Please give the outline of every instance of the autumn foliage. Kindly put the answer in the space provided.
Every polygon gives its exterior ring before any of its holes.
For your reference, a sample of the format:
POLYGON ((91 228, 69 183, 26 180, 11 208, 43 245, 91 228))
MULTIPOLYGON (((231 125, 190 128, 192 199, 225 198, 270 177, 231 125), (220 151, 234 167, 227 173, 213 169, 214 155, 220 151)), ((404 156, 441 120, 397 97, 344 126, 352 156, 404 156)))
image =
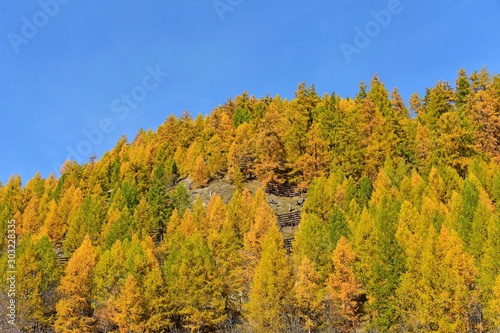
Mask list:
MULTIPOLYGON (((25 332, 54 331, 59 333, 97 332, 500 332, 500 75, 491 75, 484 69, 469 75, 460 69, 455 86, 440 81, 421 97, 415 92, 406 105, 397 89, 387 90, 377 74, 351 98, 331 94, 317 95, 314 86, 299 85, 292 100, 278 96, 257 98, 245 93, 214 109, 209 116, 169 116, 157 130, 141 130, 131 142, 123 136, 112 150, 84 165, 68 160, 58 177, 37 175, 23 185, 19 175, 0 185, 0 231, 7 236, 7 221, 15 218, 17 238, 17 327, 25 332), (304 199, 299 226, 279 229, 275 201, 294 202, 264 192, 267 183, 296 186, 304 199), (293 237, 291 253, 286 251, 283 239, 293 237), (222 183, 230 193, 217 193, 222 183)), ((0 263, 7 268, 7 237, 1 237, 0 263)), ((2 269, 0 286, 6 291, 7 273, 2 269)), ((1 313, 0 331, 7 331, 6 315, 1 313)), ((0 297, 1 312, 7 308, 7 297, 0 297)))

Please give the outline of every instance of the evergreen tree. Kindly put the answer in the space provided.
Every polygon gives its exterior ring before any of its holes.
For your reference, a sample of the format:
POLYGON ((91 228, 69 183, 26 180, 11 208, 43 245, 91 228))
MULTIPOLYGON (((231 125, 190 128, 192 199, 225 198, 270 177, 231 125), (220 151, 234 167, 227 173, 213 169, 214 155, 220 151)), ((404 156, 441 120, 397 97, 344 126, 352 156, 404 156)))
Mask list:
MULTIPOLYGON (((150 213, 153 220, 152 228, 165 228, 168 220, 173 209, 168 197, 165 182, 165 176, 164 169, 159 165, 153 172, 151 183, 146 196, 148 205, 150 209, 150 213)), ((175 177, 177 173, 176 166, 174 169, 175 162, 172 160, 173 166, 172 164, 171 174, 175 177)))

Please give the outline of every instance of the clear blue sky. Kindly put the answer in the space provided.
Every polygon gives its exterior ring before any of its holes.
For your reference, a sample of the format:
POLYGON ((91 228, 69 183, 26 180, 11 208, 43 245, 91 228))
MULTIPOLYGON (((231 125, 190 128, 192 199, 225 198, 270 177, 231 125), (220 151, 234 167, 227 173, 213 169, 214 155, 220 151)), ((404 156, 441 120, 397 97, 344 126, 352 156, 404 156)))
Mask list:
MULTIPOLYGON (((298 84, 303 81, 315 85, 319 94, 335 92, 343 96, 354 96, 361 80, 369 81, 376 71, 388 89, 397 86, 406 100, 415 91, 422 93, 439 80, 454 81, 459 68, 464 67, 468 72, 485 66, 493 73, 500 73, 500 2, 496 0, 403 0, 375 1, 329 0, 272 2, 260 0, 148 1, 128 1, 29 0, 5 2, 0 13, 0 104, 2 128, 0 132, 0 179, 4 184, 12 174, 21 174, 24 184, 39 170, 45 178, 52 172, 54 164, 65 161, 69 148, 83 152, 88 148, 100 156, 112 147, 123 133, 131 140, 140 128, 157 128, 169 114, 180 115, 186 108, 193 114, 208 114, 216 106, 246 90, 252 95, 261 97, 267 94, 291 97, 298 84), (367 31, 372 36, 356 38, 357 30, 367 31), (83 131, 93 134, 94 143, 88 143, 83 131), (158 70, 162 73, 156 82, 149 72, 158 70), (121 98, 132 93, 136 96, 127 102, 121 98), (350 63, 344 49, 349 44, 350 53, 350 63), (379 13, 379 24, 375 20, 373 11, 379 13)), ((82 155, 79 163, 89 159, 82 155)))

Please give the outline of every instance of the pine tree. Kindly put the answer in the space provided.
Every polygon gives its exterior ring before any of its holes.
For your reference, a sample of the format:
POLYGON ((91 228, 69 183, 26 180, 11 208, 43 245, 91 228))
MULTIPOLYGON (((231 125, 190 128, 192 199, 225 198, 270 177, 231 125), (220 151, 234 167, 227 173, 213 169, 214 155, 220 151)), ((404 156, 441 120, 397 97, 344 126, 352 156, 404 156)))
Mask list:
POLYGON ((459 112, 463 112, 464 107, 467 105, 471 91, 471 86, 465 70, 465 69, 461 68, 458 73, 458 76, 456 80, 456 95, 455 106, 459 112))
POLYGON ((182 216, 186 210, 189 206, 189 197, 187 191, 185 187, 181 182, 173 191, 171 194, 171 200, 172 198, 174 208, 178 210, 179 214, 182 216))
POLYGON ((472 229, 472 225, 475 211, 476 211, 479 199, 479 191, 474 183, 470 179, 466 179, 464 182, 462 192, 462 203, 460 216, 459 221, 459 225, 457 231, 466 246, 469 246, 472 229))

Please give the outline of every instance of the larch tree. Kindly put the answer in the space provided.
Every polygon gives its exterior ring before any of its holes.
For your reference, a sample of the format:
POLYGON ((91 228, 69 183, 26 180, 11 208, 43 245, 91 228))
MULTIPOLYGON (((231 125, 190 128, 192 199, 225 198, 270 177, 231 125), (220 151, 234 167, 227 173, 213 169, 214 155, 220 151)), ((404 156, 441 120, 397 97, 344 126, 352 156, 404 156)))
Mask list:
POLYGON ((202 236, 198 231, 194 231, 179 244, 180 248, 176 252, 172 253, 171 258, 167 260, 167 268, 168 276, 166 281, 169 297, 176 300, 176 313, 184 327, 191 330, 213 329, 224 322, 227 318, 225 311, 226 305, 222 289, 223 283, 214 264, 214 261, 209 249, 205 244, 202 236))
POLYGON ((245 298, 243 266, 241 251, 243 247, 242 240, 238 236, 237 230, 233 222, 227 218, 223 217, 221 229, 210 228, 208 236, 208 246, 211 252, 218 275, 218 276, 223 277, 222 282, 222 296, 224 297, 226 305, 226 311, 228 314, 228 320, 233 320, 242 313, 242 304, 245 298))
POLYGON ((194 164, 193 170, 191 174, 192 177, 194 182, 197 187, 205 187, 210 179, 210 172, 202 156, 198 156, 195 161, 194 164))
POLYGON ((475 146, 476 151, 480 152, 486 156, 494 158, 498 161, 500 157, 500 152, 498 146, 500 142, 500 118, 499 114, 500 110, 500 102, 490 87, 485 90, 480 90, 473 95, 469 110, 472 123, 474 127, 475 146))
POLYGON ((278 95, 271 103, 268 107, 263 119, 259 124, 260 128, 256 138, 256 151, 258 162, 255 167, 257 175, 264 183, 271 181, 280 181, 285 170, 286 155, 285 146, 282 137, 283 130, 282 124, 283 103, 278 95))
POLYGON ((401 276, 401 280, 396 290, 396 311, 395 315, 397 319, 395 326, 399 328, 403 331, 416 330, 420 327, 424 328, 428 330, 435 327, 436 323, 436 319, 433 315, 434 309, 437 305, 434 302, 436 292, 433 287, 433 283, 436 266, 434 259, 435 253, 435 245, 437 237, 437 233, 434 227, 426 216, 422 215, 410 202, 406 201, 402 204, 398 220, 398 225, 396 233, 396 238, 406 255, 406 270, 401 276))
POLYGON ((113 302, 116 298, 124 282, 127 272, 125 266, 125 254, 122 242, 118 239, 110 249, 103 252, 99 257, 94 268, 93 273, 92 293, 94 300, 94 315, 96 319, 96 328, 103 330, 112 330, 115 326, 112 321, 113 306, 113 302))
POLYGON ((57 242, 62 240, 62 237, 65 232, 64 224, 58 219, 57 214, 57 202, 53 199, 50 203, 48 212, 44 223, 44 227, 49 237, 52 241, 57 242))
POLYGON ((68 262, 58 288, 61 298, 56 307, 57 314, 54 326, 56 332, 63 333, 82 332, 80 333, 92 332, 94 324, 93 311, 91 305, 92 272, 96 262, 96 250, 90 241, 90 237, 86 236, 81 245, 74 253, 68 262))
POLYGON ((362 292, 361 285, 356 278, 354 266, 356 256, 350 245, 345 237, 341 237, 338 242, 333 254, 333 262, 334 270, 327 281, 328 296, 332 303, 331 315, 333 327, 342 332, 351 332, 356 329, 359 323, 361 315, 360 306, 360 299, 362 292))
POLYGON ((118 327, 119 333, 144 332, 146 327, 144 299, 139 289, 139 287, 133 275, 129 274, 119 294, 114 303, 114 310, 112 316, 113 321, 118 327))
POLYGON ((266 333, 276 332, 280 331, 286 327, 288 317, 293 315, 292 289, 293 285, 293 280, 292 269, 283 246, 283 238, 276 225, 273 225, 266 234, 262 247, 262 255, 258 262, 251 284, 249 295, 249 300, 246 306, 246 316, 252 328, 256 331, 266 333))
POLYGON ((43 325, 48 326, 53 325, 56 312, 56 304, 58 299, 56 296, 56 291, 62 275, 62 269, 60 264, 54 247, 47 236, 43 236, 35 243, 36 259, 40 267, 41 276, 40 293, 43 304, 44 318, 43 325))
POLYGON ((330 156, 328 150, 327 141, 323 138, 318 124, 314 123, 311 127, 307 134, 307 141, 304 154, 297 160, 297 165, 300 169, 302 174, 300 185, 305 187, 309 184, 310 180, 320 176, 326 175, 330 164, 330 156))
POLYGON ((329 219, 331 212, 333 208, 333 196, 334 198, 333 188, 331 180, 324 177, 320 177, 315 179, 314 179, 309 188, 308 195, 308 200, 306 200, 303 207, 303 211, 308 214, 314 214, 326 223, 329 219))
POLYGON ((37 196, 33 196, 29 201, 27 206, 23 214, 21 225, 21 235, 28 233, 35 234, 39 232, 42 225, 43 221, 40 220, 39 209, 39 200, 37 196))
POLYGON ((252 208, 253 204, 253 199, 251 193, 246 189, 242 191, 244 192, 236 191, 231 198, 226 207, 226 216, 230 223, 235 226, 237 232, 238 238, 243 239, 243 235, 248 232, 253 221, 255 216, 255 212, 252 208))
POLYGON ((453 167, 461 174, 464 175, 466 171, 466 167, 470 161, 470 159, 474 152, 473 147, 473 136, 471 128, 464 118, 461 118, 457 112, 452 111, 442 114, 436 122, 436 130, 431 138, 432 158, 435 163, 453 167))
POLYGON ((479 263, 479 284, 481 288, 481 303, 487 308, 489 307, 489 303, 492 302, 495 296, 493 291, 497 276, 500 276, 500 220, 498 216, 493 216, 488 220, 487 233, 487 237, 483 247, 483 255, 479 263))
POLYGON ((255 213, 255 217, 248 232, 244 236, 244 244, 245 250, 255 255, 260 255, 262 248, 262 244, 265 236, 270 228, 277 225, 277 218, 273 210, 269 207, 265 201, 263 192, 261 190, 256 196, 254 200, 255 213))
POLYGON ((156 227, 155 222, 151 213, 150 206, 148 205, 146 197, 142 196, 134 212, 133 216, 138 229, 141 233, 142 237, 146 237, 151 234, 158 232, 156 227))
POLYGON ((210 177, 217 179, 223 176, 227 170, 228 166, 227 155, 221 152, 220 148, 222 144, 222 141, 218 135, 214 134, 207 143, 206 147, 207 161, 207 167, 210 173, 210 177))
POLYGON ((44 317, 43 304, 41 296, 41 290, 42 277, 40 264, 37 259, 35 248, 30 236, 26 236, 23 240, 19 249, 20 254, 17 260, 17 275, 16 284, 19 288, 16 291, 17 305, 16 310, 18 318, 18 322, 23 331, 32 332, 36 331, 44 321, 44 317))
POLYGON ((294 250, 293 257, 298 267, 302 263, 305 256, 313 264, 319 275, 321 283, 325 281, 327 276, 332 269, 331 254, 336 245, 337 244, 332 242, 329 230, 329 226, 314 214, 308 214, 303 217, 296 233, 295 234, 295 240, 293 246, 294 250))
POLYGON ((254 167, 255 155, 255 140, 254 138, 255 134, 252 128, 249 124, 246 123, 239 126, 236 131, 235 136, 228 153, 228 162, 230 168, 228 172, 229 176, 234 180, 234 172, 239 169, 244 179, 248 179, 253 177, 255 173, 254 167))
POLYGON ((473 313, 474 307, 478 300, 476 287, 477 271, 475 266, 473 257, 466 253, 461 240, 456 232, 448 230, 444 225, 436 242, 436 252, 434 259, 440 268, 437 272, 433 284, 436 289, 436 295, 435 300, 438 305, 435 309, 437 316, 437 324, 441 332, 464 332, 474 328, 475 323, 471 320, 476 314, 473 313))
POLYGON ((326 306, 324 300, 324 288, 319 274, 313 262, 304 256, 297 269, 295 282, 293 287, 294 297, 296 301, 297 311, 300 318, 302 327, 309 332, 318 328, 325 324, 325 319, 324 312, 326 306))
POLYGON ((491 325, 496 331, 494 332, 500 331, 500 275, 497 276, 492 292, 492 297, 488 304, 488 307, 486 313, 487 318, 491 321, 491 325))

